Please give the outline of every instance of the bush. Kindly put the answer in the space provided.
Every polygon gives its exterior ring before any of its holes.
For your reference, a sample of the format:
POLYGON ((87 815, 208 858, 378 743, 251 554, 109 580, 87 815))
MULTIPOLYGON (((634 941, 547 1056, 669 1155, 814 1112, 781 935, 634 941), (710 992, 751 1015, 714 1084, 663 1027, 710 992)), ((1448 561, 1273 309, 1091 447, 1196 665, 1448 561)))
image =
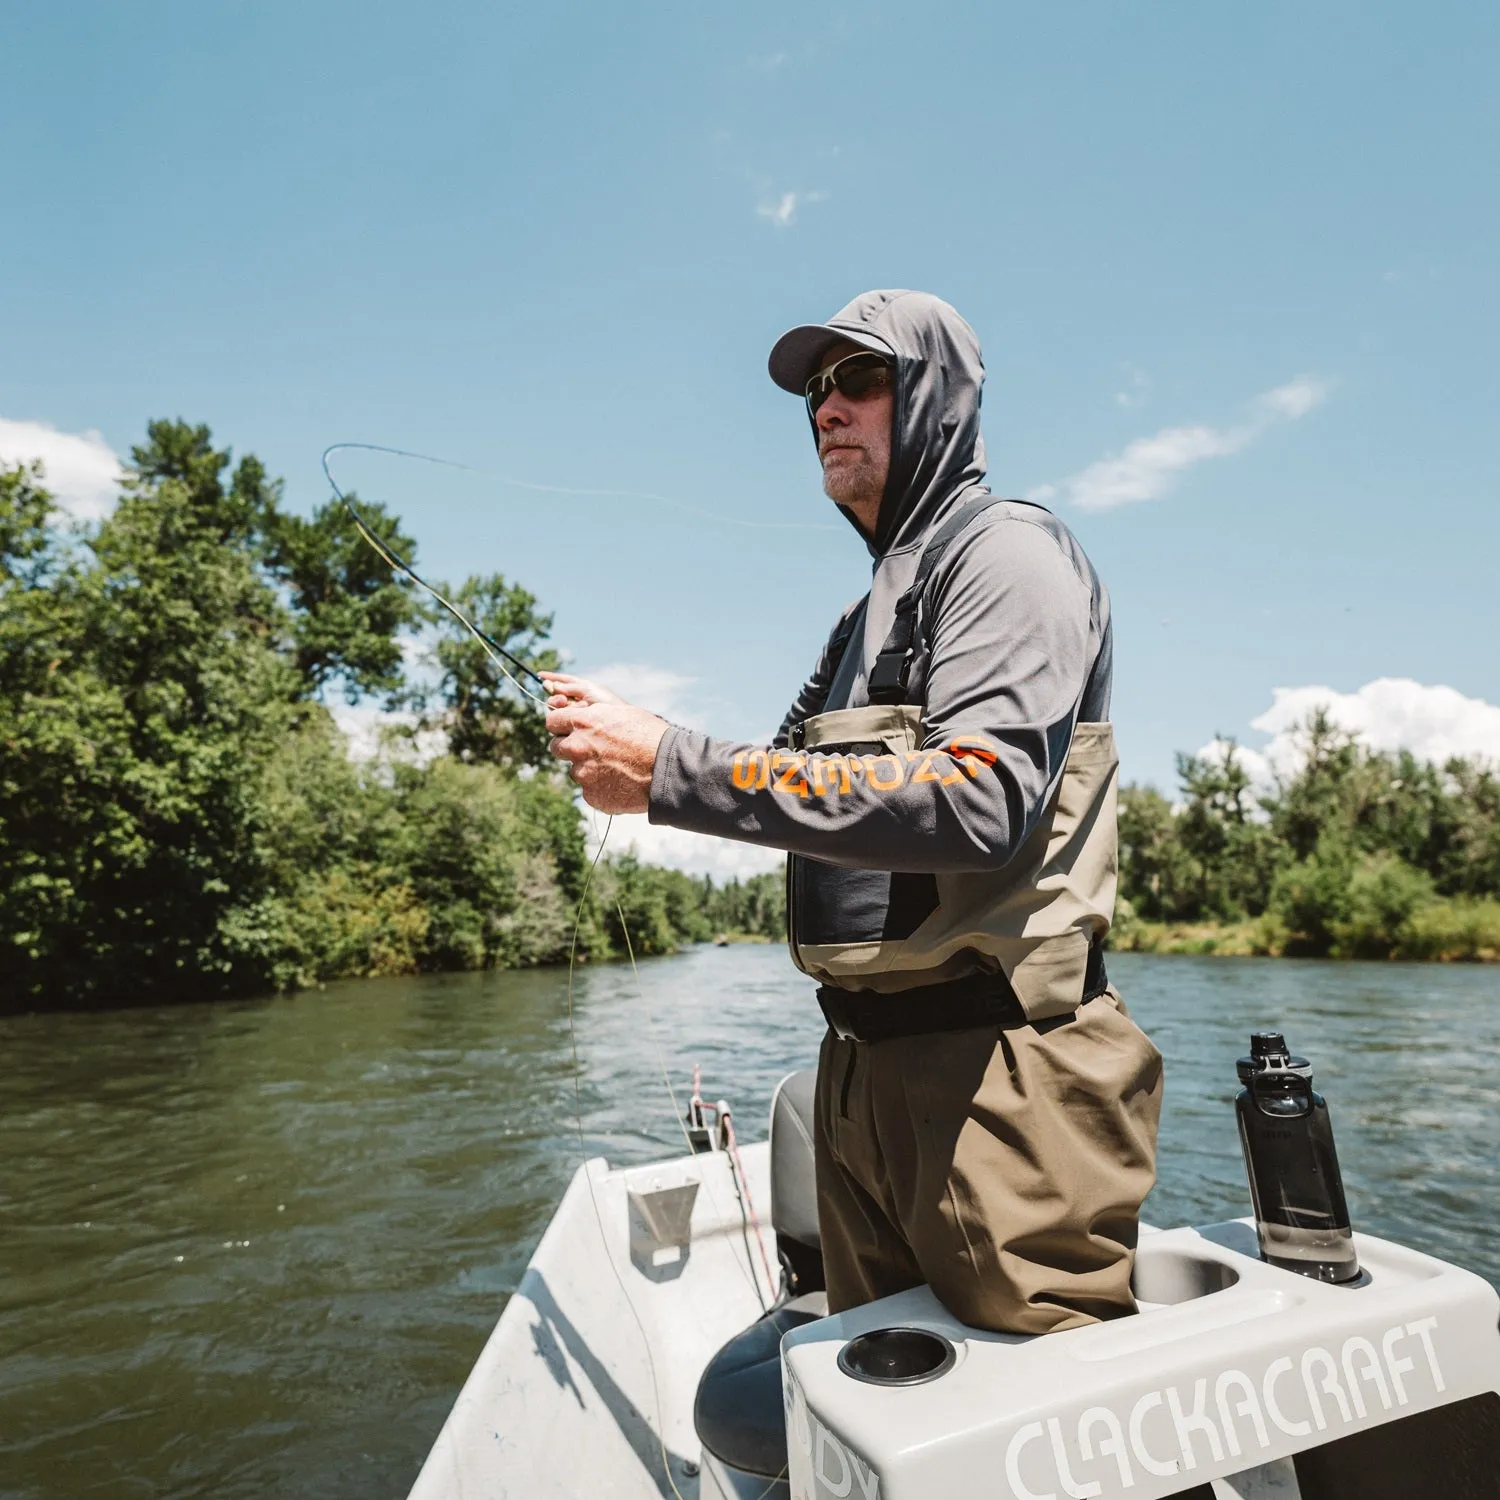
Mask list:
POLYGON ((1414 911, 1403 925, 1395 954, 1397 958, 1458 961, 1500 961, 1500 900, 1485 898, 1460 898, 1448 901, 1435 901, 1414 911))
POLYGON ((367 866, 333 871, 305 881, 291 900, 275 903, 273 928, 278 940, 271 976, 276 988, 286 991, 344 977, 379 977, 417 972, 426 944, 431 917, 409 886, 375 879, 367 866))
POLYGON ((1398 948, 1405 926, 1416 911, 1433 900, 1433 882, 1428 875, 1409 866, 1392 854, 1382 853, 1363 857, 1354 868, 1343 902, 1343 914, 1331 924, 1334 940, 1332 951, 1336 957, 1387 958, 1398 948))
POLYGON ((1351 848, 1337 839, 1324 836, 1309 856, 1282 869, 1273 882, 1268 910, 1286 934, 1286 951, 1314 955, 1329 955, 1337 941, 1337 930, 1348 914, 1348 896, 1356 862, 1351 848))
POLYGON ((1268 934, 1279 932, 1284 952, 1351 958, 1387 958, 1398 948, 1406 922, 1434 897, 1432 878, 1388 853, 1358 854, 1340 841, 1324 836, 1310 857, 1282 870, 1273 887, 1271 908, 1263 924, 1268 934))

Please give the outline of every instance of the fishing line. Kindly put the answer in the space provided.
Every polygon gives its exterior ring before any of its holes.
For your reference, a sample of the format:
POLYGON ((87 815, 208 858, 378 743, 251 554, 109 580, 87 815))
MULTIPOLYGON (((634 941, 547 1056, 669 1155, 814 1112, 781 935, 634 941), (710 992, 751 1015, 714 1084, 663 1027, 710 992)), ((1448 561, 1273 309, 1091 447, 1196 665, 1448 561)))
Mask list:
MULTIPOLYGON (((648 1332, 610 1249, 602 1212, 588 1167, 588 1151, 582 1120, 581 1072, 575 1020, 574 991, 578 940, 587 899, 615 819, 611 814, 606 821, 576 906, 570 944, 567 983, 567 1020, 573 1069, 574 1121, 584 1178, 604 1253, 614 1278, 639 1333, 650 1376, 657 1421, 657 1435, 664 1475, 676 1500, 687 1500, 673 1478, 665 1434, 664 1411, 657 1368, 648 1332)), ((641 999, 674 1116, 678 1118, 689 1153, 694 1154, 684 1115, 679 1115, 677 1098, 657 1038, 654 1016, 645 998, 622 904, 615 903, 636 989, 641 999)), ((786 1477, 786 1465, 753 1499, 762 1500, 786 1477)), ((747 1244, 747 1261, 758 1300, 764 1305, 747 1244)))
POLYGON ((578 941, 586 900, 613 824, 612 814, 606 821, 604 832, 589 867, 576 909, 570 946, 567 985, 567 1019, 573 1067, 574 1118, 584 1177, 599 1232, 601 1246, 623 1298, 639 1331, 649 1370, 657 1416, 657 1433, 664 1473, 676 1500, 685 1500, 673 1477, 665 1437, 665 1426, 659 1379, 650 1338, 610 1248, 603 1217, 588 1167, 588 1155, 582 1120, 581 1075, 574 1010, 574 984, 578 941))
MULTIPOLYGON (((617 900, 616 907, 626 945, 634 983, 661 1076, 690 1157, 696 1153, 688 1128, 688 1112, 681 1109, 666 1063, 653 1012, 642 985, 622 905, 617 900)), ((734 1262, 749 1282, 763 1313, 770 1310, 756 1273, 749 1240, 750 1219, 747 1215, 748 1181, 742 1195, 735 1172, 744 1175, 736 1148, 732 1157, 734 1165, 731 1175, 739 1205, 745 1248, 745 1265, 734 1262)), ((722 1211, 709 1175, 704 1175, 699 1180, 716 1213, 722 1217, 722 1211)), ((774 1302, 776 1285, 771 1275, 762 1240, 761 1255, 766 1268, 767 1286, 774 1302)), ((697 1096, 697 1072, 695 1068, 695 1100, 697 1096)), ((758 1221, 755 1234, 760 1238, 758 1221)))
MULTIPOLYGON (((639 1332, 647 1360, 656 1405, 658 1436, 664 1473, 676 1500, 685 1500, 671 1473, 659 1381, 648 1334, 608 1246, 603 1219, 587 1164, 587 1149, 582 1124, 581 1075, 574 1018, 573 994, 579 933, 587 898, 613 822, 611 815, 590 864, 576 909, 570 945, 567 986, 567 1015, 573 1070, 575 1124, 586 1184, 606 1257, 639 1332)), ((531 691, 505 667, 502 657, 546 689, 541 676, 481 630, 478 625, 380 540, 336 482, 329 467, 329 455, 341 447, 369 447, 374 451, 401 452, 368 445, 339 444, 325 450, 322 459, 324 472, 336 497, 342 503, 364 539, 388 565, 406 575, 428 593, 479 642, 499 671, 529 698, 546 708, 546 700, 531 691)), ((451 467, 464 467, 426 455, 402 454, 451 467)), ((621 909, 621 922, 634 970, 634 956, 621 909)), ((668 1079, 668 1090, 674 1112, 677 1104, 668 1079)))
POLYGON ((658 505, 719 524, 752 530, 842 533, 842 527, 826 523, 770 520, 733 515, 654 492, 608 488, 569 487, 524 480, 450 459, 384 445, 359 442, 338 442, 327 448, 323 456, 324 470, 332 484, 328 461, 329 455, 341 451, 366 451, 427 463, 484 478, 503 486, 536 494, 583 499, 617 499, 658 505))
MULTIPOLYGON (((545 690, 546 684, 538 673, 486 633, 469 617, 381 541, 334 479, 329 462, 330 454, 342 448, 369 448, 373 451, 399 453, 403 450, 377 448, 374 444, 333 444, 322 454, 322 467, 334 494, 343 505, 365 540, 388 565, 402 573, 427 592, 477 640, 497 669, 525 696, 545 708, 548 701, 527 687, 504 665, 507 661, 545 690)), ((402 454, 449 467, 464 468, 447 460, 414 454, 402 454)))
MULTIPOLYGON (((664 1473, 675 1500, 685 1500, 671 1472, 659 1378, 650 1338, 608 1245, 603 1216, 587 1166, 588 1160, 582 1117, 581 1076, 574 1008, 574 989, 578 943, 586 902, 615 819, 607 817, 604 830, 589 866, 575 911, 570 943, 567 982, 567 1016, 573 1074, 574 1120, 586 1185, 608 1264, 639 1332, 650 1375, 657 1415, 657 1433, 664 1473)), ((546 690, 546 683, 536 671, 503 647, 381 540, 340 487, 331 473, 330 456, 337 451, 353 449, 384 453, 478 474, 486 472, 443 458, 374 444, 338 443, 323 450, 322 467, 333 493, 353 520, 362 537, 386 563, 421 587, 477 640, 497 669, 524 695, 545 708, 548 700, 531 691, 506 667, 506 661, 546 690)), ((644 1009, 674 1117, 679 1118, 678 1104, 657 1036, 654 1017, 645 998, 622 904, 615 902, 635 984, 644 1009)), ((549 493, 646 499, 673 505, 666 497, 618 491, 585 491, 530 484, 491 475, 517 487, 549 493)), ((755 1498, 762 1500, 786 1473, 785 1467, 755 1498)), ((749 1273, 759 1302, 765 1307, 752 1261, 749 1273)), ((690 1156, 693 1152, 684 1117, 679 1119, 690 1156)), ((717 518, 743 525, 777 526, 781 523, 736 522, 731 518, 717 518)), ((786 523, 789 528, 828 530, 834 528, 786 523)), ((733 1157, 739 1176, 744 1177, 736 1149, 733 1157)))

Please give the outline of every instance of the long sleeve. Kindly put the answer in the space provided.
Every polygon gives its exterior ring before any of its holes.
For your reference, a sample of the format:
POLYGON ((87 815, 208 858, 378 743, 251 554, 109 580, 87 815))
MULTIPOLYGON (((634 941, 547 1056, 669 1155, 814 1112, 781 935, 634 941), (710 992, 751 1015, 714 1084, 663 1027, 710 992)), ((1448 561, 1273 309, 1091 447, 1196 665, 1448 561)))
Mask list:
POLYGON ((924 740, 919 750, 901 755, 849 755, 791 750, 781 736, 773 746, 730 743, 676 728, 662 741, 652 784, 651 821, 787 850, 831 863, 904 872, 949 873, 1003 868, 1038 820, 1066 760, 1078 708, 1107 634, 1107 600, 1087 569, 1049 527, 1014 517, 975 524, 950 550, 929 588, 928 651, 920 658, 913 685, 923 706, 924 740))

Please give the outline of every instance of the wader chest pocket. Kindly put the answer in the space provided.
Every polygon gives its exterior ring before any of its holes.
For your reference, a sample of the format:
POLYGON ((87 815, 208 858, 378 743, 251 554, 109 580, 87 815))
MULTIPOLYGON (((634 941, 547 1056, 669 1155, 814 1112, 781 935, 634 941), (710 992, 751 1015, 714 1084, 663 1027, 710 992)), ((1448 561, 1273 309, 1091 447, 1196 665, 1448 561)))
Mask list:
POLYGON ((939 906, 935 876, 840 867, 794 854, 789 863, 793 930, 798 944, 817 945, 906 940, 939 906))
MULTIPOLYGON (((840 866, 794 854, 788 861, 789 924, 794 947, 899 942, 908 939, 939 907, 936 876, 840 866)), ((920 710, 913 706, 871 705, 863 708, 832 711, 805 721, 796 737, 813 753, 876 756, 899 754, 916 748, 921 738, 920 710)))

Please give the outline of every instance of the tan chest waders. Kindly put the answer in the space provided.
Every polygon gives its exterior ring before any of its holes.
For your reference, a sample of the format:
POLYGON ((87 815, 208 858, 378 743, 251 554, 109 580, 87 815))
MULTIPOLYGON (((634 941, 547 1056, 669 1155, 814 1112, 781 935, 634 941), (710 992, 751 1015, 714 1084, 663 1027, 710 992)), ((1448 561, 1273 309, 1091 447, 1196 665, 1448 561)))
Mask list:
MULTIPOLYGON (((995 1020, 1009 1024, 1065 1016, 1107 987, 1099 948, 1112 920, 1117 878, 1116 811, 1118 764, 1110 723, 1076 724, 1062 773, 1032 833, 1002 870, 938 875, 848 868, 793 854, 788 863, 789 942, 794 963, 820 983, 819 1000, 837 1034, 865 1039, 954 1029, 995 1020)), ((827 756, 821 774, 838 776, 852 757, 871 786, 903 776, 992 775, 981 751, 960 737, 952 744, 926 746, 920 707, 906 701, 923 591, 943 553, 964 527, 1002 499, 984 493, 963 503, 926 546, 910 586, 897 601, 892 629, 869 674, 869 705, 832 710, 806 719, 792 739, 797 748, 827 756), (947 752, 935 766, 931 752, 947 752)))

